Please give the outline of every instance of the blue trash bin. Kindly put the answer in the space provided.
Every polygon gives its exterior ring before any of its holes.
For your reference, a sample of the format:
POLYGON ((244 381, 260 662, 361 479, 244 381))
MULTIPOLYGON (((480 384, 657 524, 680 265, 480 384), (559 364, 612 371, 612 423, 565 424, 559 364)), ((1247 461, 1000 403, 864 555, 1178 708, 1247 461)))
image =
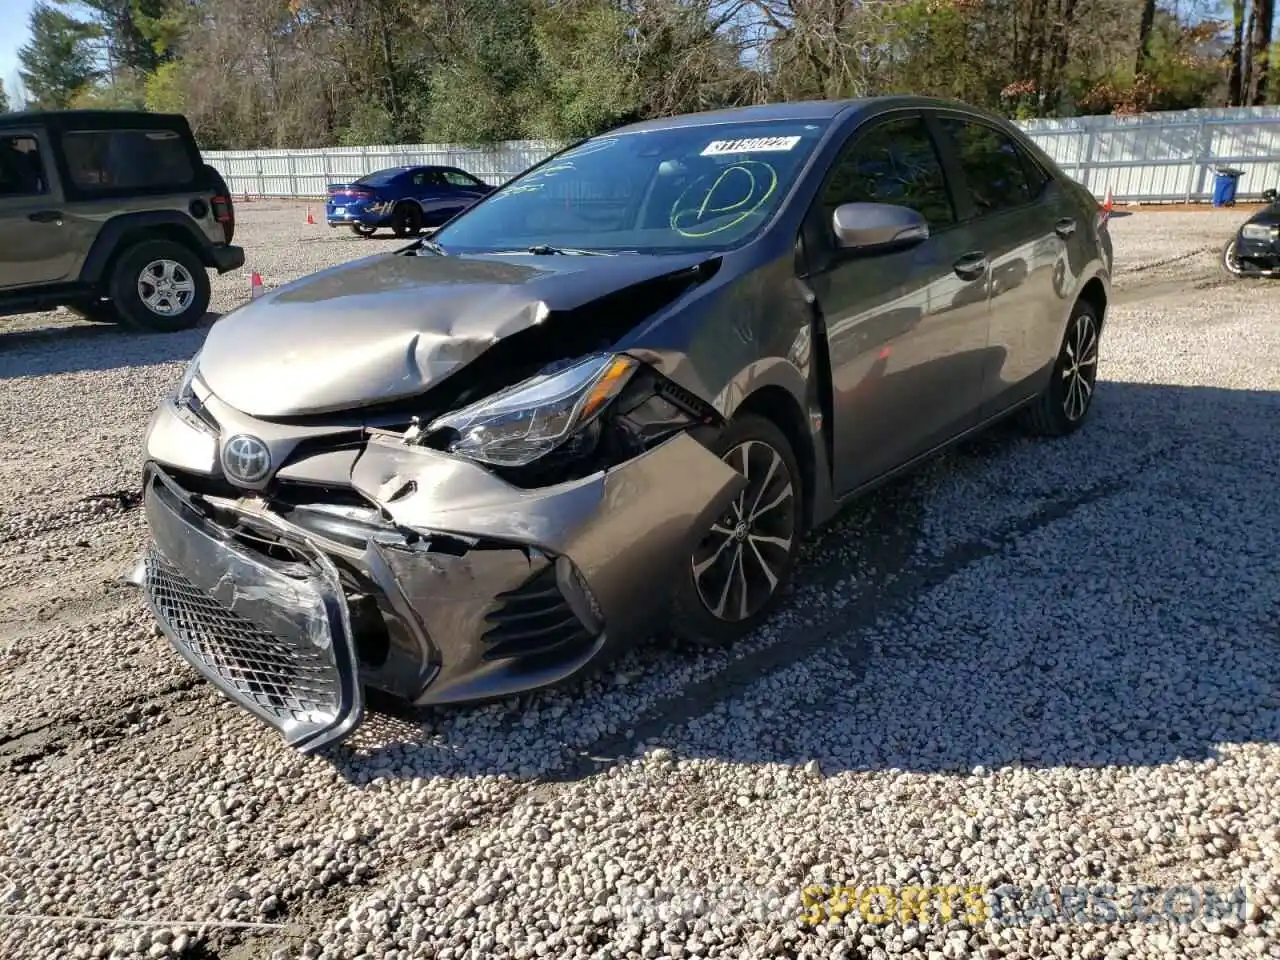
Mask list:
POLYGON ((1213 188, 1212 203, 1215 207, 1229 206, 1234 205, 1238 182, 1244 171, 1231 168, 1214 168, 1215 176, 1213 188))

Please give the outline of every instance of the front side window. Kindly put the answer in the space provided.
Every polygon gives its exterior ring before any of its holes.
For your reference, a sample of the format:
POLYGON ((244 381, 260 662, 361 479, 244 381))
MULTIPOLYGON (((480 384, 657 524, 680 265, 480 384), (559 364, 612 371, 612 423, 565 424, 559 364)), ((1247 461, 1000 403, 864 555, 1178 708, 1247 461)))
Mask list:
POLYGON ((933 230, 953 224, 956 219, 940 158, 923 120, 917 116, 882 122, 867 132, 855 133, 851 146, 835 163, 820 199, 825 222, 829 224, 836 208, 842 204, 860 202, 886 203, 909 207, 922 215, 933 230))
POLYGON ((48 182, 37 140, 31 135, 20 134, 0 137, 0 197, 40 196, 48 192, 48 182))
POLYGON ((536 245, 595 250, 644 253, 729 249, 746 241, 769 221, 795 182, 829 122, 788 120, 687 126, 598 137, 566 151, 498 190, 440 231, 434 239, 447 250, 462 252, 520 252, 536 245))
POLYGON ((938 123, 954 145, 968 184, 969 195, 979 216, 1023 205, 1031 201, 1032 193, 1027 181, 1023 158, 1012 140, 993 126, 954 117, 941 117, 938 123))
POLYGON ((79 189, 87 192, 157 188, 188 188, 197 177, 185 140, 179 133, 169 130, 104 130, 68 132, 62 136, 63 150, 72 184, 79 189))

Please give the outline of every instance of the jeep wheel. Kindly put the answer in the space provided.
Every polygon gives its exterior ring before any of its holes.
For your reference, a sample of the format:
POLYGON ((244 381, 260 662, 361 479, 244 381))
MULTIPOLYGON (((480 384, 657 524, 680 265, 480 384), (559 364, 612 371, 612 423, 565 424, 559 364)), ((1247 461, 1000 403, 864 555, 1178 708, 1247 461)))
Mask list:
POLYGON ((424 219, 421 208, 413 203, 401 203, 395 208, 392 218, 392 229, 397 237, 417 236, 422 231, 424 219))
POLYGON ((140 243, 126 250, 115 263, 110 282, 111 297, 125 323, 139 331, 170 332, 192 328, 203 319, 211 296, 210 284, 205 268, 197 256, 185 246, 171 241, 155 240, 140 243))

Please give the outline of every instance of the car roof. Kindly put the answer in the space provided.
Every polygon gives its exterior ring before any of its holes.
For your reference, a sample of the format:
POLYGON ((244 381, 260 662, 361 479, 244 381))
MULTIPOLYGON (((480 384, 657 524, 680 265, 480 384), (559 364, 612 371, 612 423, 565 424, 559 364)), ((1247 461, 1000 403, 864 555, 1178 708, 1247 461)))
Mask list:
POLYGON ((642 121, 611 130, 606 135, 641 132, 718 124, 776 121, 832 120, 848 112, 869 114, 892 108, 922 108, 958 110, 997 119, 987 111, 962 101, 938 98, 913 96, 882 96, 865 98, 834 100, 808 100, 765 104, 691 113, 642 121))
POLYGON ((104 129, 118 129, 130 127, 171 127, 186 131, 190 128, 184 115, 133 110, 84 109, 76 110, 24 111, 0 114, 0 128, 40 125, 55 126, 65 128, 85 126, 104 129))

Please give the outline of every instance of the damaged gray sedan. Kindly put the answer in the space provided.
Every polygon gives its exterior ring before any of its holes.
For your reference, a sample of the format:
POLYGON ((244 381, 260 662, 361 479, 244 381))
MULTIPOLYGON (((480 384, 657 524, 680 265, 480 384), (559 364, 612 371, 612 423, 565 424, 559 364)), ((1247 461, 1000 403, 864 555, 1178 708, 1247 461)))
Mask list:
POLYGON ((172 645, 223 692, 307 752, 342 739, 360 722, 369 687, 422 705, 507 696, 570 678, 658 628, 698 644, 726 645, 763 622, 786 587, 802 536, 853 496, 1015 411, 1039 434, 1071 433, 1091 409, 1112 252, 1099 204, 1010 124, 954 102, 896 98, 775 105, 643 122, 573 146, 526 172, 423 241, 302 278, 219 319, 173 395, 157 410, 146 435, 144 500, 152 541, 135 577, 172 645))

